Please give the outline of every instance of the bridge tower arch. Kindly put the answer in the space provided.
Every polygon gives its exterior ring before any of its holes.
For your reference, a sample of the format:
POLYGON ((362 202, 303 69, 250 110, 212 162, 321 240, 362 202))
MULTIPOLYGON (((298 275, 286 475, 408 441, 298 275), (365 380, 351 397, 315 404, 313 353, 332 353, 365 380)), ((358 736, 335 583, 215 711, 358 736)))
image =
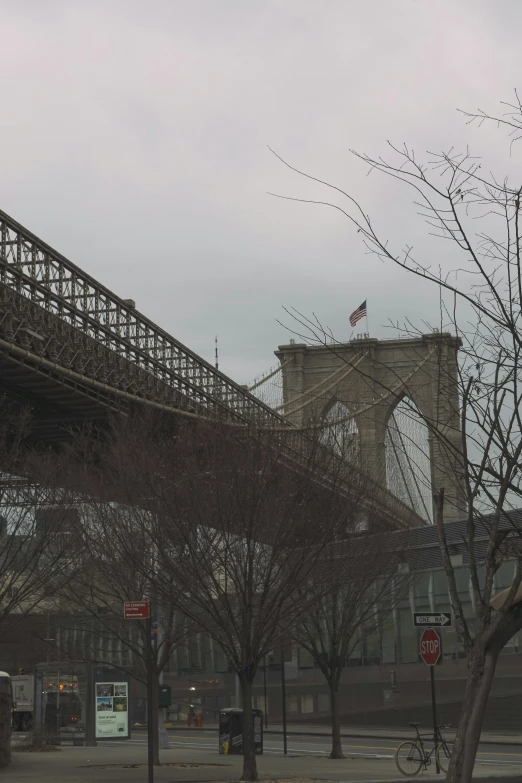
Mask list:
POLYGON ((348 460, 357 464, 360 462, 360 440, 356 419, 351 415, 352 411, 342 402, 333 397, 330 403, 325 406, 321 414, 321 418, 325 425, 322 435, 322 441, 348 460))
POLYGON ((427 425, 415 402, 403 394, 397 401, 388 419, 385 438, 386 476, 386 484, 389 490, 417 512, 422 517, 429 522, 433 522, 433 506, 431 494, 432 478, 430 454, 429 456, 430 434, 427 425))
POLYGON ((356 339, 347 343, 313 346, 293 343, 281 346, 276 353, 282 366, 284 413, 294 425, 306 427, 323 417, 334 398, 351 412, 358 430, 361 467, 376 481, 386 485, 386 432, 389 419, 398 402, 406 397, 413 402, 427 425, 432 489, 434 494, 444 487, 445 497, 444 521, 451 521, 463 518, 466 508, 460 457, 461 449, 457 357, 460 341, 452 334, 435 332, 412 339, 379 340, 370 338, 356 339))

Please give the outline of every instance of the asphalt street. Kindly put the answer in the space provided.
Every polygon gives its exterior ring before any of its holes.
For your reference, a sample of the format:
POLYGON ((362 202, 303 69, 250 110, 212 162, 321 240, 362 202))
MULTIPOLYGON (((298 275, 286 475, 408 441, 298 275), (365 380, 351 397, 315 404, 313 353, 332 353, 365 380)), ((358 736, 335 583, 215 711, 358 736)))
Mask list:
MULTIPOLYGON (((343 748, 345 755, 386 759, 392 759, 395 749, 401 740, 393 739, 368 738, 343 738, 343 748)), ((178 747, 203 752, 215 753, 218 748, 217 729, 202 729, 191 731, 168 730, 170 748, 178 747)), ((477 761, 490 764, 522 768, 522 745, 499 745, 485 744, 480 747, 477 761)), ((295 755, 329 756, 330 746, 327 737, 288 735, 288 754, 295 755)), ((281 734, 267 731, 264 737, 264 753, 270 755, 283 755, 283 738, 281 734)), ((126 741, 114 741, 114 744, 126 745, 130 747, 145 746, 147 742, 146 731, 140 730, 133 733, 131 739, 126 741)), ((432 747, 428 742, 427 749, 432 747)))

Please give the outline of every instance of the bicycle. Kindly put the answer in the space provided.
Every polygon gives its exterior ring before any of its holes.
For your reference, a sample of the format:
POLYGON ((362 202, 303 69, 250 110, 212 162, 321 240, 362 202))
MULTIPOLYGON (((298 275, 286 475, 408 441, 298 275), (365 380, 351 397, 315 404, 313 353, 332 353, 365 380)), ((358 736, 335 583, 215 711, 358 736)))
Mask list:
POLYGON ((426 769, 431 763, 433 753, 441 771, 447 772, 454 745, 453 740, 446 740, 440 730, 449 728, 450 724, 438 726, 435 735, 433 748, 429 751, 424 748, 423 737, 433 739, 433 734, 423 735, 419 733, 419 723, 410 723, 409 725, 416 729, 417 738, 413 740, 406 740, 399 745, 395 752, 395 761, 398 769, 404 776, 415 776, 422 768, 426 769))

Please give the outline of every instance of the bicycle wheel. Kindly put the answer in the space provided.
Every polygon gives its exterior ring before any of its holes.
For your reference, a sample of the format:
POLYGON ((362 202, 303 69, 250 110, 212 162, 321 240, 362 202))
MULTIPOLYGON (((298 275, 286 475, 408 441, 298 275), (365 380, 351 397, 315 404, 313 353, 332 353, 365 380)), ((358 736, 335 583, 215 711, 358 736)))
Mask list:
POLYGON ((402 774, 406 776, 415 776, 421 770, 422 764, 422 755, 419 746, 413 741, 405 741, 398 746, 395 752, 395 760, 397 767, 402 774))
POLYGON ((448 772, 449 763, 453 750, 454 746, 454 742, 450 740, 444 740, 438 744, 436 750, 436 759, 438 762, 440 769, 444 772, 448 772))

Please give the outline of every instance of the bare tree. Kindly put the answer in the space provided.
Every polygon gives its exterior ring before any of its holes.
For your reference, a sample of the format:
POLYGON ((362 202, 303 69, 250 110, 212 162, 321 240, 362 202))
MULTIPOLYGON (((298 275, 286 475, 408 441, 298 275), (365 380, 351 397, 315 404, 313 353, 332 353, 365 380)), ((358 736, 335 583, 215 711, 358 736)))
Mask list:
MULTIPOLYGON (((156 473, 158 466, 146 440, 144 427, 134 426, 138 419, 131 422, 114 422, 104 437, 89 429, 78 433, 65 445, 61 453, 52 455, 53 464, 60 469, 61 483, 75 499, 76 513, 72 531, 81 551, 67 585, 58 590, 52 603, 58 630, 52 645, 61 655, 90 663, 115 665, 146 685, 149 642, 146 622, 123 619, 124 601, 150 600, 153 619, 152 665, 153 764, 159 765, 159 741, 158 700, 160 675, 166 668, 173 650, 185 644, 195 627, 178 609, 178 583, 159 568, 159 556, 154 535, 155 525, 146 507, 148 500, 139 490, 145 487, 134 484, 134 478, 143 472, 156 473)), ((172 548, 170 554, 174 559, 178 553, 172 548)))
POLYGON ((310 609, 298 618, 294 627, 294 638, 312 657, 327 681, 330 697, 332 740, 331 758, 343 758, 339 698, 339 688, 344 667, 354 651, 367 638, 381 629, 399 601, 404 598, 411 582, 408 570, 400 567, 407 563, 406 538, 387 535, 361 532, 350 537, 349 541, 328 550, 317 567, 320 572, 320 589, 310 609))
MULTIPOLYGON (((471 622, 466 616, 457 588, 451 548, 443 522, 444 504, 451 501, 436 483, 430 484, 435 500, 435 519, 459 633, 468 661, 468 679, 448 779, 457 782, 471 780, 483 719, 500 650, 522 627, 521 583, 522 572, 520 516, 514 512, 522 493, 519 465, 522 449, 522 370, 520 361, 522 342, 521 320, 522 286, 520 207, 522 187, 486 172, 487 168, 467 150, 429 154, 422 162, 410 148, 390 146, 390 159, 355 153, 372 172, 383 174, 413 190, 416 212, 427 221, 428 235, 421 252, 407 244, 402 250, 382 236, 358 200, 346 191, 298 171, 303 176, 325 185, 346 201, 341 204, 325 200, 312 201, 337 209, 349 219, 371 253, 434 286, 441 306, 437 331, 452 330, 461 341, 458 370, 460 435, 458 439, 435 419, 426 422, 439 448, 452 454, 455 466, 454 480, 460 484, 466 499, 465 538, 476 616, 471 622), (514 582, 500 599, 492 601, 495 590, 495 574, 508 556, 517 560, 514 582), (435 240, 445 240, 448 251, 444 273, 426 259, 435 240), (477 531, 486 532, 487 545, 477 541, 477 531)), ((483 112, 465 113, 470 122, 494 121, 511 129, 512 144, 522 137, 522 106, 517 97, 504 116, 494 117, 483 112)), ((399 326, 406 335, 419 334, 410 322, 399 326)))
POLYGON ((78 547, 71 533, 72 498, 58 486, 56 467, 49 464, 46 487, 33 481, 32 473, 36 456, 34 449, 27 446, 25 438, 30 417, 26 411, 15 413, 4 411, 0 434, 0 566, 0 629, 4 634, 29 614, 45 606, 69 577, 78 547), (60 512, 50 516, 44 510, 55 503, 59 500, 60 512))
POLYGON ((158 600, 167 605, 174 598, 183 614, 219 644, 240 680, 244 717, 244 779, 256 780, 257 774, 252 718, 252 685, 260 659, 316 597, 320 584, 309 577, 325 550, 335 539, 344 538, 353 526, 353 504, 346 490, 346 465, 312 438, 303 439, 298 449, 290 434, 258 430, 254 425, 233 426, 226 422, 179 422, 174 426, 142 419, 123 426, 110 437, 136 504, 149 515, 159 573, 164 581, 158 583, 158 600), (134 439, 141 445, 132 461, 125 458, 134 439), (308 580, 310 590, 299 590, 308 580))

